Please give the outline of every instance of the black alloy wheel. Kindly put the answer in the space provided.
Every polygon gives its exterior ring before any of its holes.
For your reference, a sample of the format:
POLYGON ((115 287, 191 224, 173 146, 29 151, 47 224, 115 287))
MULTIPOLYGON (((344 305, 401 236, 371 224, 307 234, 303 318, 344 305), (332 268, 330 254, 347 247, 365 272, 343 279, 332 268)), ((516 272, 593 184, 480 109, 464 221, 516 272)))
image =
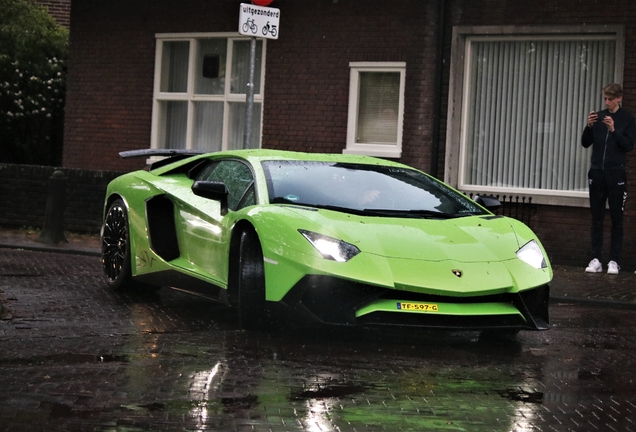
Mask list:
POLYGON ((107 212, 105 217, 101 235, 102 245, 102 264, 106 282, 112 289, 119 290, 124 288, 130 283, 131 277, 131 270, 129 238, 128 221, 127 213, 124 202, 119 198, 112 203, 107 212))

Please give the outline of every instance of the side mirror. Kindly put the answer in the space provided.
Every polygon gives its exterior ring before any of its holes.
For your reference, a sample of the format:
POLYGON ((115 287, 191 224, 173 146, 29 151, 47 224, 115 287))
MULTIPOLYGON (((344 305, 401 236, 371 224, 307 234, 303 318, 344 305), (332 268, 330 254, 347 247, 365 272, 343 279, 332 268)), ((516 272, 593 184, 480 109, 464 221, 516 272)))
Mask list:
POLYGON ((228 198, 229 192, 225 184, 221 182, 203 181, 195 181, 192 187, 192 190, 195 195, 220 202, 221 208, 221 215, 226 215, 228 212, 228 198))
POLYGON ((477 203, 484 207, 489 211, 494 212, 501 207, 501 203, 498 199, 493 196, 483 196, 478 195, 474 199, 477 203))

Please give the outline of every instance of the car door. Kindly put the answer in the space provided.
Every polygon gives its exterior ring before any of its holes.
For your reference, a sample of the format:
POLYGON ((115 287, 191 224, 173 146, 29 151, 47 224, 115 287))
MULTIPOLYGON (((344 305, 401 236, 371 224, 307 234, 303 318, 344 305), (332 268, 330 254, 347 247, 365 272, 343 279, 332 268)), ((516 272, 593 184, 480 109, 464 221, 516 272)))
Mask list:
POLYGON ((233 220, 231 213, 239 210, 244 207, 255 204, 254 177, 250 168, 247 164, 239 160, 222 160, 212 162, 199 173, 195 180, 211 181, 224 183, 228 190, 228 209, 230 214, 222 215, 219 203, 205 198, 194 196, 187 203, 183 203, 177 210, 176 219, 179 245, 181 256, 191 263, 195 267, 209 274, 223 284, 227 284, 229 246, 230 238, 229 226, 233 220))

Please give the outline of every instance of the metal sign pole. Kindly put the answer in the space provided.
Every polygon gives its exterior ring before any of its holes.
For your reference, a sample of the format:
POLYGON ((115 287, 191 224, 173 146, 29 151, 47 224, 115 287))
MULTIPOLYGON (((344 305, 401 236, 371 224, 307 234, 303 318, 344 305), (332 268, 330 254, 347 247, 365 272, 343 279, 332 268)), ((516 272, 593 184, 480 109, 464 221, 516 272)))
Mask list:
POLYGON ((253 116, 254 96, 254 78, 255 66, 256 44, 256 37, 252 37, 250 43, 250 55, 249 76, 249 80, 247 85, 246 106, 246 114, 244 138, 244 143, 243 148, 250 148, 253 116))
POLYGON ((246 101, 245 127, 243 148, 251 148, 254 102, 254 85, 255 63, 257 34, 262 33, 262 38, 271 39, 278 39, 278 30, 279 26, 280 10, 275 8, 263 7, 261 5, 268 5, 273 0, 252 0, 253 4, 241 3, 239 10, 239 21, 238 30, 239 34, 251 37, 250 48, 249 81, 247 85, 246 101))

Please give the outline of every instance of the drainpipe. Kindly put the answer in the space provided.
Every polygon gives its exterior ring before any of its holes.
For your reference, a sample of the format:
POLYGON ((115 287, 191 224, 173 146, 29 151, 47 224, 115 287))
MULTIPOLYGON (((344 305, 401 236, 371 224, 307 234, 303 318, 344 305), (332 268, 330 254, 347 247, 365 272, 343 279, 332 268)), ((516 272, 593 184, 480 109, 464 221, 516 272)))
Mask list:
POLYGON ((430 174, 438 179, 438 170, 439 154, 440 144, 439 146, 442 112, 442 87, 444 58, 445 6, 445 0, 439 0, 437 13, 438 19, 436 56, 436 63, 434 81, 433 119, 432 123, 431 150, 431 163, 430 174))

